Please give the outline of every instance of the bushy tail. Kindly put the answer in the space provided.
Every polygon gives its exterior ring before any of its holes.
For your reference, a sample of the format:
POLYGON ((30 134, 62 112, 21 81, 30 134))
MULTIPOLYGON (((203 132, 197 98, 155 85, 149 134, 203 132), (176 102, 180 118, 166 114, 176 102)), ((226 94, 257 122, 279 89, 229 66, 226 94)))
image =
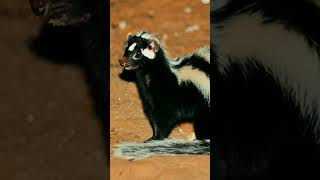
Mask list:
POLYGON ((117 144, 113 152, 113 156, 126 159, 143 159, 147 157, 153 156, 164 155, 186 155, 199 154, 210 155, 210 140, 196 140, 192 141, 179 139, 165 139, 167 140, 156 141, 152 141, 145 143, 129 143, 117 144))

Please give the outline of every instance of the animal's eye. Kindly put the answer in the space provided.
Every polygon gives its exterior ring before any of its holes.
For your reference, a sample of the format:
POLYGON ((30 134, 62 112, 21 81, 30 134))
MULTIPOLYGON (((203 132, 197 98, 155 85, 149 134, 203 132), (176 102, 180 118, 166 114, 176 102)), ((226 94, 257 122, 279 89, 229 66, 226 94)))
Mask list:
POLYGON ((138 53, 134 56, 136 59, 139 59, 143 56, 139 53, 138 53))
POLYGON ((152 46, 150 45, 148 45, 148 49, 151 50, 152 48, 152 46))

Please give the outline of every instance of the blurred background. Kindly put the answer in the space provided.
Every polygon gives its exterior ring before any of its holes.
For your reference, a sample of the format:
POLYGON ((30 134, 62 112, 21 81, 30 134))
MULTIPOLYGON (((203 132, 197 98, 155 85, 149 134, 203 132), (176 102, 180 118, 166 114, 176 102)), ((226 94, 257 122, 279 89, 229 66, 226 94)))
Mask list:
MULTIPOLYGON (((70 180, 74 179, 95 180, 107 178, 106 169, 105 140, 101 135, 101 125, 95 112, 93 99, 87 81, 87 75, 79 64, 56 62, 35 52, 31 45, 33 40, 38 37, 43 23, 41 19, 33 15, 28 0, 0 0, 0 52, 1 56, 0 65, 0 143, 0 180, 70 180)), ((77 56, 68 56, 72 61, 77 62, 77 56)))
MULTIPOLYGON (((136 87, 134 83, 121 80, 119 76, 122 70, 119 64, 118 59, 122 57, 124 51, 123 47, 128 33, 130 32, 134 34, 143 30, 158 33, 165 42, 170 55, 174 57, 189 54, 193 52, 198 48, 203 46, 210 47, 210 2, 206 0, 163 0, 159 1, 153 0, 138 1, 134 0, 110 0, 111 13, 110 36, 110 137, 110 151, 116 143, 127 142, 142 142, 152 136, 152 130, 143 112, 141 102, 136 87)), ((188 157, 154 157, 139 161, 129 161, 111 157, 110 169, 111 179, 127 179, 136 180, 140 179, 187 180, 206 180, 210 178, 210 156, 190 156, 188 157)), ((192 134, 193 130, 191 124, 183 124, 174 130, 171 137, 178 138, 187 138, 192 134)))

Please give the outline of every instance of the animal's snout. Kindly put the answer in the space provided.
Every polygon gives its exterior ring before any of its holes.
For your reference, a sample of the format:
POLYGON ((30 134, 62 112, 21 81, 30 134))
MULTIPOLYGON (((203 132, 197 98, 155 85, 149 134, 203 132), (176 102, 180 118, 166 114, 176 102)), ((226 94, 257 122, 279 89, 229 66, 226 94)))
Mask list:
POLYGON ((127 61, 128 60, 124 57, 122 58, 120 58, 119 61, 120 66, 123 66, 121 67, 125 66, 125 65, 127 61))

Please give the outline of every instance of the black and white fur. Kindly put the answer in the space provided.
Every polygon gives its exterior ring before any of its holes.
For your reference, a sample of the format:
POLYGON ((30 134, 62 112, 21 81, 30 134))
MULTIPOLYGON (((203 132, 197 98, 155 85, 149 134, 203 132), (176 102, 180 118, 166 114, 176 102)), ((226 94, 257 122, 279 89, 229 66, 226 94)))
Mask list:
POLYGON ((220 1, 212 1, 211 24, 212 35, 211 42, 211 55, 213 60, 212 69, 212 108, 213 158, 213 176, 217 179, 287 179, 295 177, 306 179, 320 179, 319 169, 320 159, 320 48, 320 28, 316 25, 320 17, 319 0, 238 0, 220 1), (220 4, 215 6, 215 2, 220 4))
MULTIPOLYGON (((163 42, 152 33, 146 32, 141 32, 136 35, 129 34, 128 37, 123 58, 119 63, 124 67, 125 71, 133 71, 136 78, 136 83, 142 100, 144 111, 150 123, 153 130, 153 136, 145 142, 156 140, 163 140, 167 138, 172 130, 180 123, 185 122, 192 122, 195 130, 196 139, 200 140, 209 139, 209 130, 208 126, 210 118, 210 70, 210 50, 207 48, 201 48, 189 56, 180 57, 174 60, 169 57, 165 49, 163 42)), ((181 151, 189 154, 186 149, 184 152, 182 146, 177 146, 175 152, 181 151)), ((209 153, 207 148, 205 153, 209 153)), ((147 144, 141 145, 145 147, 147 144)))
POLYGON ((126 159, 133 160, 139 160, 144 159, 148 157, 161 155, 164 156, 175 156, 182 155, 182 156, 195 154, 200 155, 200 154, 205 155, 210 155, 210 140, 193 140, 193 141, 182 139, 166 139, 159 141, 151 141, 144 143, 125 143, 117 144, 113 152, 113 156, 126 159))

